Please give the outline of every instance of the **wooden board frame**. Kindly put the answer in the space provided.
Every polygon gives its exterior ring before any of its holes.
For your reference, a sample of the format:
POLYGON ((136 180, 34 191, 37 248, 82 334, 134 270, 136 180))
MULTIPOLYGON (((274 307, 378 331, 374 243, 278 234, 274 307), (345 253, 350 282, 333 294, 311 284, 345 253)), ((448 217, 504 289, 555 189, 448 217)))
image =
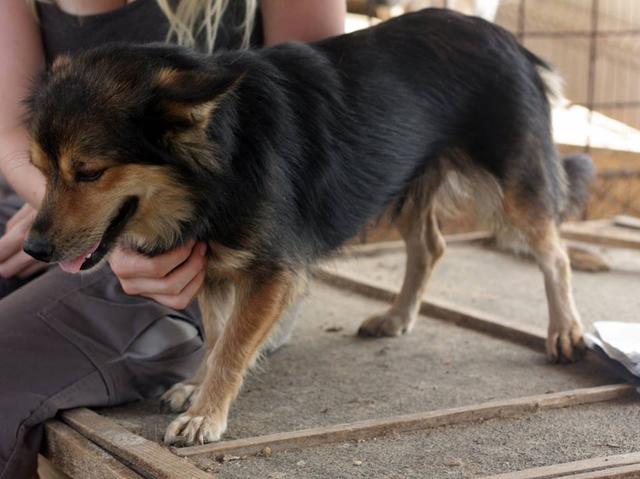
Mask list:
MULTIPOLYGON (((347 246, 342 251, 342 256, 346 257, 353 256, 359 257, 374 256, 390 253, 401 252, 405 250, 405 243, 401 240, 392 240, 392 241, 358 244, 347 246)), ((478 231, 474 232, 448 235, 445 238, 447 245, 458 244, 473 244, 483 242, 493 238, 493 234, 488 231, 478 231)))
MULTIPOLYGON (((72 466, 74 461, 56 457, 55 451, 71 448, 90 459, 98 456, 107 458, 104 467, 116 471, 111 477, 122 479, 154 478, 167 479, 189 478, 202 479, 214 477, 188 462, 186 458, 201 455, 233 455, 256 454, 269 447, 272 451, 313 447, 345 440, 371 438, 394 432, 407 432, 436 427, 474 422, 488 419, 516 417, 541 411, 624 398, 634 394, 634 388, 626 383, 603 386, 482 403, 455 408, 431 411, 322 427, 219 442, 207 445, 168 449, 131 432, 112 420, 87 409, 70 410, 61 415, 65 424, 54 421, 46 426, 49 443, 48 458, 72 477, 85 477, 80 466, 72 466)), ((539 350, 544 349, 545 332, 511 323, 500 317, 445 301, 434 299, 422 302, 420 313, 539 350)), ((622 477, 640 477, 640 452, 625 455, 609 456, 492 476, 493 479, 529 479, 562 478, 586 479, 622 477)), ((318 271, 317 278, 331 285, 378 299, 391 300, 396 292, 372 282, 341 275, 324 266, 318 271)), ((380 244, 352 246, 345 251, 350 255, 368 256, 400 251, 405 247, 401 241, 380 244)), ((472 243, 488 239, 492 236, 485 232, 446 237, 449 243, 472 243)), ((597 243, 611 245, 606 238, 597 243)), ((589 240, 583 235, 576 239, 582 241, 589 240)))
POLYGON ((94 443, 98 445, 143 477, 150 479, 211 479, 213 476, 201 470, 187 461, 182 459, 171 453, 169 449, 133 433, 111 420, 85 408, 79 408, 62 413, 62 420, 78 432, 94 443))
POLYGON ((626 474, 630 471, 636 474, 636 478, 640 473, 640 452, 607 456, 572 462, 528 469, 515 472, 511 472, 488 476, 481 479, 549 479, 563 477, 568 477, 572 478, 581 477, 598 478, 611 477, 605 474, 625 472, 626 474))
POLYGON ((67 425, 57 420, 51 420, 45 424, 45 445, 42 453, 58 470, 71 477, 91 477, 97 479, 142 479, 142 477, 101 448, 91 442, 67 425))
POLYGON ((630 228, 619 226, 616 231, 604 232, 598 230, 604 226, 615 227, 615 221, 606 219, 608 220, 596 220, 573 223, 567 223, 562 225, 561 230, 562 237, 566 239, 596 244, 604 246, 633 249, 640 249, 640 234, 630 228))
MULTIPOLYGON (((543 332, 534 328, 511 323, 498 316, 487 313, 468 307, 464 307, 451 302, 439 299, 423 299, 420 306, 420 314, 451 322, 465 328, 482 332, 492 336, 504 339, 539 350, 544 350, 546 337, 543 332)), ((392 301, 397 291, 378 285, 374 281, 351 277, 334 272, 330 266, 325 266, 315 272, 315 277, 333 287, 346 289, 359 294, 386 301, 392 301)))
POLYGON ((267 446, 273 451, 305 448, 344 441, 369 439, 385 435, 481 421, 499 418, 512 418, 547 410, 624 398, 635 393, 634 387, 626 384, 615 384, 504 400, 492 401, 468 406, 402 415, 380 419, 365 420, 331 426, 280 433, 195 446, 173 449, 176 454, 187 457, 205 454, 222 455, 245 455, 258 454, 267 446))
MULTIPOLYGON (((620 215, 612 219, 592 220, 587 221, 566 223, 561 226, 561 234, 564 239, 605 246, 632 249, 640 249, 640 219, 620 215), (602 227, 616 227, 614 231, 606 232, 601 231, 602 227)), ((372 256, 386 253, 403 251, 405 247, 402 240, 391 241, 353 245, 345 248, 344 253, 348 255, 361 256, 372 256)), ((493 237, 492 233, 487 231, 479 231, 467 233, 449 235, 445 237, 447 244, 465 243, 470 244, 485 241, 493 237)))
MULTIPOLYGON (((640 249, 640 219, 632 218, 621 215, 612 219, 592 220, 587 221, 566 223, 561 226, 561 234, 564 239, 605 246, 632 249, 640 249), (609 227, 618 227, 616 231, 605 233, 599 230, 604 226, 609 227)), ((405 247, 402 240, 355 245, 345 248, 345 254, 359 256, 370 256, 393 252, 403 251, 405 247)), ((492 238, 493 234, 487 230, 467 233, 448 235, 445 238, 447 244, 465 243, 470 244, 485 241, 492 238)))

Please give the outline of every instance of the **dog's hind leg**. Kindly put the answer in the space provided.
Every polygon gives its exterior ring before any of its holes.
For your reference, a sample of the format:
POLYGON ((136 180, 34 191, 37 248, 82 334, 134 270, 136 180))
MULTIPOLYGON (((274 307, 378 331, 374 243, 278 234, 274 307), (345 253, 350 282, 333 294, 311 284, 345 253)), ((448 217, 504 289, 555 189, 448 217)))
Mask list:
POLYGON ((396 224, 405 242, 407 255, 404 281, 400 292, 387 312, 373 316, 364 321, 358 331, 358 335, 367 337, 397 336, 410 331, 416 319, 419 310, 421 299, 434 266, 445 250, 445 241, 438 228, 433 205, 429 200, 425 208, 423 203, 412 202, 404 207, 396 224))
POLYGON ((567 362, 577 360, 582 356, 585 347, 582 335, 583 330, 581 321, 573 298, 570 261, 566 249, 561 240, 557 222, 552 215, 542 213, 541 208, 532 207, 529 201, 523 200, 523 195, 504 194, 504 207, 508 222, 522 233, 538 264, 543 273, 549 313, 548 335, 546 347, 549 358, 555 362, 567 362))

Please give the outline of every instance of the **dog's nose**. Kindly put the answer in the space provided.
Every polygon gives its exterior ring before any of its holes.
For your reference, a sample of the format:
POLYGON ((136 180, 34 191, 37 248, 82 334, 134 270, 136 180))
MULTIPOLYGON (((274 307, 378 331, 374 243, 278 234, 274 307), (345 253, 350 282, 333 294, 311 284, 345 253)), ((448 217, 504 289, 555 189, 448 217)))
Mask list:
POLYGON ((49 241, 43 238, 36 236, 29 236, 23 245, 23 250, 32 257, 43 262, 49 262, 53 256, 54 250, 53 244, 49 241))

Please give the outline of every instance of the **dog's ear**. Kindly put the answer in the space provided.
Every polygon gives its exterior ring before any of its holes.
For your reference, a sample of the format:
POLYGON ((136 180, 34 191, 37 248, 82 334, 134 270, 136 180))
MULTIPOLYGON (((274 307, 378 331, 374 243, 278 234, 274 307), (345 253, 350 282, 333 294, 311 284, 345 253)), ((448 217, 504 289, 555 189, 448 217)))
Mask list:
POLYGON ((242 76, 232 72, 220 71, 214 72, 199 70, 187 70, 163 69, 156 75, 154 83, 154 107, 155 113, 163 117, 165 126, 169 129, 200 128, 206 127, 214 110, 227 95, 234 91, 242 76))

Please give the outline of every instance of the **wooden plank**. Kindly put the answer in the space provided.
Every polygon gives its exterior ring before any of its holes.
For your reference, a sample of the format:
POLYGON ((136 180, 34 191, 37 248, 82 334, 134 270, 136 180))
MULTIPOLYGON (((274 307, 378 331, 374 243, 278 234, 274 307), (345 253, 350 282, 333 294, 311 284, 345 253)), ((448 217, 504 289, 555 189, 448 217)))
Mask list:
MULTIPOLYGON (((640 452, 598 457, 590 459, 534 468, 513 472, 504 473, 485 477, 481 479, 550 479, 562 477, 576 477, 576 474, 590 473, 588 474, 598 473, 608 469, 623 467, 634 466, 636 471, 640 471, 640 452)), ((595 477, 608 477, 606 476, 592 476, 595 477)))
POLYGON ((633 478, 637 479, 640 478, 640 464, 636 464, 634 465, 624 466, 597 471, 565 476, 561 477, 568 479, 620 479, 633 478))
MULTIPOLYGON (((454 323, 463 327, 483 332, 492 336, 505 339, 531 347, 537 350, 544 350, 546 337, 543 331, 521 325, 512 324, 497 316, 468 307, 463 307, 452 302, 440 299, 422 299, 419 313, 432 317, 454 323)), ((370 280, 361 278, 356 279, 333 272, 330 266, 324 266, 315 272, 315 277, 333 286, 350 290, 363 295, 386 301, 392 301, 397 292, 381 286, 370 280)))
POLYGON ((148 440, 131 432, 107 418, 85 408, 81 408, 63 412, 62 417, 63 421, 84 436, 100 446, 134 470, 143 477, 150 479, 211 479, 213 476, 199 469, 184 459, 177 457, 167 449, 154 442, 148 440))
POLYGON ((610 220, 598 220, 579 223, 566 223, 560 228, 563 238, 579 241, 614 247, 628 248, 633 249, 640 249, 640 233, 626 229, 618 228, 617 231, 610 220))
POLYGON ((311 447, 329 443, 378 437, 383 435, 479 421, 498 418, 511 418, 540 411, 622 398, 635 393, 635 389, 631 385, 621 384, 603 386, 504 400, 493 401, 469 406, 403 415, 381 419, 374 419, 336 425, 227 441, 173 449, 176 454, 186 457, 201 455, 234 455, 257 454, 267 447, 273 451, 311 447))
POLYGON ((57 468, 46 458, 40 454, 38 454, 38 462, 37 475, 38 479, 72 479, 72 478, 57 468))
MULTIPOLYGON (((343 252, 345 256, 354 256, 358 257, 375 256, 387 253, 400 252, 405 251, 405 243, 400 239, 395 241, 386 241, 369 243, 352 245, 344 248, 343 252)), ((477 231, 475 232, 446 235, 445 240, 448 245, 464 243, 471 244, 488 240, 493 237, 493 233, 486 231, 477 231)))
MULTIPOLYGON (((562 237, 566 239, 607 246, 636 249, 640 249, 640 234, 636 230, 640 229, 640 219, 629 216, 619 215, 612 220, 608 219, 566 223, 561 226, 562 237), (616 226, 621 227, 616 230, 616 226)), ((384 242, 369 243, 350 246, 344 249, 345 255, 358 256, 373 256, 386 253, 404 251, 404 241, 386 241, 384 242)), ((445 236, 446 244, 466 243, 472 243, 484 241, 492 237, 492 233, 487 231, 474 232, 450 235, 445 236)))
MULTIPOLYGON (((606 246, 636 249, 640 249, 640 235, 636 230, 640 229, 640 219, 631 216, 619 215, 613 219, 595 220, 566 223, 561 226, 562 237, 566 239, 606 246)), ((350 246, 344 249, 345 255, 358 256, 373 256, 393 252, 399 252, 404 250, 404 241, 386 241, 385 242, 369 243, 350 246)), ((446 244, 466 243, 474 243, 484 241, 493 237, 492 233, 487 231, 479 231, 475 232, 449 235, 445 236, 446 244)))
MULTIPOLYGON (((46 423, 45 428, 45 443, 42 453, 56 468, 68 476, 75 479, 83 479, 89 477, 97 479, 143 479, 136 473, 109 454, 60 421, 53 420, 46 423)), ((50 471, 48 477, 54 477, 50 471)))
POLYGON ((614 225, 617 226, 629 228, 637 230, 640 230, 640 218, 632 216, 626 215, 618 215, 614 217, 613 222, 614 225))
MULTIPOLYGON (((64 473, 59 469, 54 466, 51 461, 50 461, 41 454, 38 454, 38 458, 37 475, 38 479, 72 479, 68 475, 64 473)), ((85 441, 87 440, 83 438, 85 441)))

